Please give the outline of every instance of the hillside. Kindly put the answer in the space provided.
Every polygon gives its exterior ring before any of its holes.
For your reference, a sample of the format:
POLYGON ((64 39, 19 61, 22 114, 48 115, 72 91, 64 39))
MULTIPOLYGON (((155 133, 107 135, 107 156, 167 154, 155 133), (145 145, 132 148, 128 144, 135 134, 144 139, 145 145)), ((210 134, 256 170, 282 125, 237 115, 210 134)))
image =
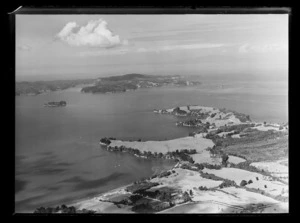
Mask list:
POLYGON ((47 92, 53 91, 62 90, 73 87, 83 84, 91 84, 96 80, 92 79, 80 79, 76 80, 62 80, 46 81, 26 82, 16 82, 15 96, 24 95, 36 95, 47 92))
POLYGON ((89 93, 114 93, 125 92, 131 90, 135 90, 141 88, 145 88, 160 87, 168 85, 177 86, 183 86, 200 85, 201 83, 197 81, 189 81, 182 78, 177 75, 175 76, 162 76, 154 75, 132 74, 124 74, 126 75, 107 77, 97 79, 94 86, 90 86, 82 88, 82 92, 89 93))

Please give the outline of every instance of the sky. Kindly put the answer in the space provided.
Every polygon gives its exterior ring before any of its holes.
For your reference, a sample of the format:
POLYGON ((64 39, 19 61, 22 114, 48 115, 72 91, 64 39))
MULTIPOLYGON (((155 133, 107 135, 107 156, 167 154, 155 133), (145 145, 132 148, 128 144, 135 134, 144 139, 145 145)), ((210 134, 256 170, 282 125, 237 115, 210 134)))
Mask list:
POLYGON ((16 15, 16 80, 45 80, 83 78, 92 78, 133 73, 167 75, 194 75, 213 76, 217 74, 221 77, 231 75, 243 79, 252 76, 270 78, 286 78, 288 70, 288 14, 242 15, 224 15, 219 14, 209 15, 191 14, 167 15, 89 15, 16 15))

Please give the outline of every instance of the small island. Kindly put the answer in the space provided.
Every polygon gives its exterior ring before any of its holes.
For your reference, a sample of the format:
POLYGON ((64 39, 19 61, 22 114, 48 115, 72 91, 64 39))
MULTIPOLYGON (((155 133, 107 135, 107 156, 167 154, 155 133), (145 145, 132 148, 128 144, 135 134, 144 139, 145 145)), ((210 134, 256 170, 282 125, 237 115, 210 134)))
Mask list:
POLYGON ((65 102, 67 101, 61 101, 57 102, 49 102, 44 104, 44 107, 65 107, 67 103, 65 102))

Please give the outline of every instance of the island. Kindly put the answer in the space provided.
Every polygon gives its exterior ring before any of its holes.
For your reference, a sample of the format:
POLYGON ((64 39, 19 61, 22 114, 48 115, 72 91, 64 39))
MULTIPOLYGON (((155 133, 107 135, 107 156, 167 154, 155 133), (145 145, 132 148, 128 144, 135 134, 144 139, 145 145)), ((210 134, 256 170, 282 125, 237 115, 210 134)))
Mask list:
MULTIPOLYGON (((183 122, 177 122, 177 127, 192 127, 194 131, 185 137, 161 141, 125 141, 110 137, 104 137, 100 139, 100 147, 114 153, 128 153, 141 159, 169 159, 174 160, 175 165, 170 169, 151 176, 145 179, 141 179, 133 183, 99 195, 95 197, 71 203, 68 208, 64 205, 64 213, 68 213, 70 209, 74 213, 208 213, 287 213, 289 209, 288 162, 288 123, 281 124, 252 121, 248 115, 229 110, 195 105, 190 105, 167 109, 155 110, 156 113, 178 116, 183 116, 189 119, 183 122)), ((55 207, 46 208, 42 207, 35 210, 35 213, 61 213, 61 208, 55 207)))
POLYGON ((194 86, 202 84, 198 81, 189 81, 177 75, 173 76, 146 75, 142 74, 124 74, 126 75, 106 77, 97 79, 94 86, 90 86, 82 88, 82 92, 87 93, 115 93, 124 92, 141 88, 145 88, 160 87, 169 85, 181 87, 179 86, 194 86))
POLYGON ((179 87, 186 86, 194 86, 201 85, 201 82, 188 80, 178 75, 168 76, 155 75, 133 74, 127 74, 116 76, 104 77, 93 79, 64 80, 45 81, 27 82, 29 81, 16 82, 15 96, 28 95, 37 95, 45 93, 54 91, 63 90, 74 87, 82 85, 81 90, 82 93, 119 93, 134 90, 141 88, 147 88, 167 86, 175 86, 179 87))
POLYGON ((16 82, 15 88, 15 95, 18 96, 24 95, 27 96, 33 96, 49 92, 63 90, 81 85, 89 85, 94 83, 96 79, 79 79, 77 80, 61 80, 47 81, 43 81, 27 82, 29 81, 16 82))
POLYGON ((58 102, 49 102, 44 104, 44 107, 65 107, 67 105, 66 101, 60 101, 58 102))

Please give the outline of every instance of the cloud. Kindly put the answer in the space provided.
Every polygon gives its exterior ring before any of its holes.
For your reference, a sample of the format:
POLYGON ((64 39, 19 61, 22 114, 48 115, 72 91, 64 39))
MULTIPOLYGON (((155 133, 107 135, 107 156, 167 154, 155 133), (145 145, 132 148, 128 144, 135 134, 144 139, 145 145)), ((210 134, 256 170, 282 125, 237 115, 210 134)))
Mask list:
POLYGON ((195 44, 175 45, 162 46, 150 47, 132 47, 133 45, 132 43, 130 48, 126 47, 119 48, 108 51, 103 50, 93 51, 87 51, 79 52, 77 55, 81 57, 93 56, 97 56, 118 55, 123 55, 129 53, 142 53, 153 52, 158 53, 166 51, 179 50, 189 50, 198 49, 213 48, 217 48, 225 46, 224 44, 214 44, 209 43, 205 44, 195 44))
POLYGON ((16 49, 23 51, 30 51, 32 48, 28 45, 20 45, 16 47, 18 48, 16 49))
POLYGON ((241 53, 248 53, 252 52, 261 53, 274 52, 287 50, 288 48, 286 44, 256 44, 252 45, 248 44, 244 44, 240 46, 238 50, 240 54, 241 53))
POLYGON ((239 47, 238 51, 241 53, 247 53, 248 51, 249 44, 243 44, 243 45, 239 47))
POLYGON ((122 49, 120 50, 114 50, 106 51, 102 50, 98 51, 86 51, 80 52, 76 55, 80 57, 99 56, 116 55, 123 55, 129 52, 127 49, 122 49))
POLYGON ((97 20, 90 20, 86 26, 80 26, 75 22, 71 22, 67 23, 64 27, 55 37, 72 46, 83 46, 96 47, 109 48, 114 47, 120 45, 127 45, 129 41, 125 40, 121 41, 120 37, 118 35, 114 35, 107 27, 107 22, 102 19, 97 20))
POLYGON ((224 44, 214 44, 208 43, 206 44, 193 44, 177 45, 163 46, 155 48, 141 48, 137 49, 137 52, 159 52, 163 51, 180 50, 198 49, 213 48, 218 48, 224 46, 224 44))

